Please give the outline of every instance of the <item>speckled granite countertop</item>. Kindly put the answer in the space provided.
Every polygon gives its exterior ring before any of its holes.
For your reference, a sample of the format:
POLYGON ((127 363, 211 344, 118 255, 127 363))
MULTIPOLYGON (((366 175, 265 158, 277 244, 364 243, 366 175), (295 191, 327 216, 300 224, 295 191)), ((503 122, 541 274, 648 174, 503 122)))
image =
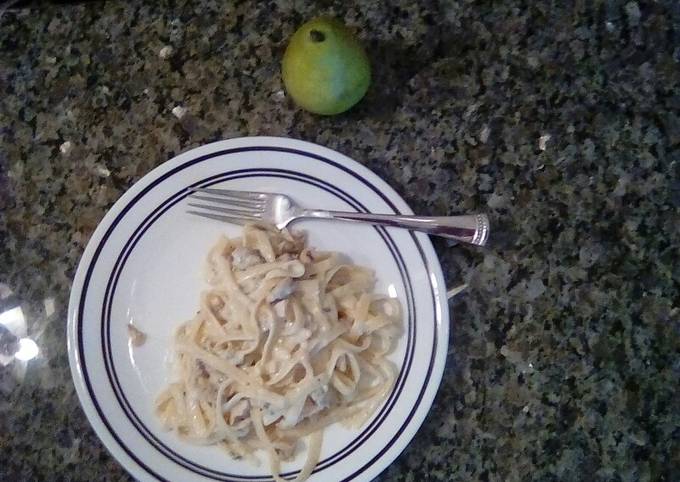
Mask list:
POLYGON ((334 148, 366 164, 396 188, 418 212, 439 214, 487 210, 496 221, 492 247, 474 250, 435 241, 450 286, 466 282, 470 287, 452 303, 456 319, 444 381, 428 419, 411 444, 379 480, 515 480, 672 481, 680 474, 680 261, 680 3, 671 1, 531 2, 426 1, 417 7, 408 2, 323 2, 316 7, 304 2, 197 2, 107 2, 8 11, 0 22, 0 318, 3 327, 0 362, 0 481, 130 480, 94 435, 79 405, 69 373, 65 339, 67 300, 75 268, 90 234, 111 204, 142 175, 179 152, 216 139, 261 134, 301 138, 334 148), (349 114, 325 119, 301 112, 283 95, 278 65, 287 38, 303 20, 320 13, 333 13, 360 31, 374 61, 375 81, 367 98, 349 114), (39 355, 28 362, 15 359, 8 327, 36 344, 39 355), (181 121, 171 112, 177 105, 188 110, 181 121))

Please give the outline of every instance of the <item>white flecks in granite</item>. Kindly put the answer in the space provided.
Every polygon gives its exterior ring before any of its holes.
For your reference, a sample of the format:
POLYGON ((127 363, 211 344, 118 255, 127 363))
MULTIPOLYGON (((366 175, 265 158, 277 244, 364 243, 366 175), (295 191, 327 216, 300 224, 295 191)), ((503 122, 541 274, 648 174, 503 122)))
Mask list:
POLYGON ((481 143, 486 143, 488 140, 491 132, 489 127, 488 124, 484 124, 481 130, 479 135, 479 139, 481 143))
POLYGON ((102 164, 98 163, 94 165, 95 171, 98 175, 105 178, 110 176, 111 175, 111 171, 105 166, 102 164))
POLYGON ((4 300, 10 296, 14 293, 10 286, 5 283, 0 282, 0 300, 4 300))
POLYGON ((278 90, 272 94, 272 99, 277 102, 281 102, 285 100, 286 96, 285 91, 281 89, 278 90))
POLYGON ((55 299, 51 297, 44 299, 44 306, 45 316, 49 318, 50 317, 55 313, 55 299))
POLYGON ((626 4, 624 8, 630 24, 632 26, 638 26, 641 16, 641 12, 638 3, 634 1, 631 1, 626 4))
POLYGON ((66 141, 61 144, 59 148, 61 153, 65 155, 66 155, 71 151, 73 146, 71 142, 70 141, 66 141))
POLYGON ((172 113, 176 118, 181 119, 186 115, 188 110, 185 106, 177 105, 172 109, 172 113))
POLYGON ((172 46, 167 45, 163 47, 162 47, 159 52, 159 57, 162 59, 166 60, 170 58, 173 54, 174 50, 172 46))

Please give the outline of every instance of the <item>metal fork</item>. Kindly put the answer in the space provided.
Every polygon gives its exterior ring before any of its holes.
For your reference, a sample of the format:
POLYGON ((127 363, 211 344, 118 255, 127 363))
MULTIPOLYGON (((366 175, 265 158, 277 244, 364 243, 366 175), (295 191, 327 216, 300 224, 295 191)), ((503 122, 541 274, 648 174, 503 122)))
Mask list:
POLYGON ((251 192, 209 188, 190 188, 190 198, 204 203, 191 202, 187 205, 202 210, 189 210, 188 213, 212 219, 238 224, 244 224, 248 222, 265 222, 273 224, 282 229, 295 220, 302 218, 333 219, 361 222, 376 225, 399 227, 444 237, 475 245, 483 246, 488 239, 490 227, 488 217, 484 214, 478 214, 442 217, 430 217, 410 215, 393 215, 347 212, 307 209, 298 205, 287 195, 275 193, 251 192))

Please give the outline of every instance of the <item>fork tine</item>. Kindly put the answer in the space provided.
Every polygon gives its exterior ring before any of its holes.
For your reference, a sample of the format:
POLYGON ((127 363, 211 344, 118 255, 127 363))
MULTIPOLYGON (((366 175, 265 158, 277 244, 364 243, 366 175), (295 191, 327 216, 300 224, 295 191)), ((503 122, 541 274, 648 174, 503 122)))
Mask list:
POLYGON ((261 200, 268 195, 266 193, 232 190, 221 189, 211 188, 190 188, 190 190, 195 192, 199 192, 221 196, 231 197, 239 199, 261 200))
POLYGON ((218 212, 248 220, 261 220, 261 213, 256 212, 251 210, 247 211, 235 209, 230 209, 219 206, 205 205, 204 204, 188 203, 188 206, 218 212))
POLYGON ((263 203, 262 201, 241 200, 231 199, 221 197, 217 197, 203 196, 195 194, 191 194, 189 197, 192 199, 211 202, 218 203, 226 205, 236 206, 245 208, 254 209, 261 208, 263 203))
POLYGON ((215 214, 202 212, 190 210, 186 213, 202 217, 211 219, 240 225, 244 225, 247 221, 245 219, 215 214))

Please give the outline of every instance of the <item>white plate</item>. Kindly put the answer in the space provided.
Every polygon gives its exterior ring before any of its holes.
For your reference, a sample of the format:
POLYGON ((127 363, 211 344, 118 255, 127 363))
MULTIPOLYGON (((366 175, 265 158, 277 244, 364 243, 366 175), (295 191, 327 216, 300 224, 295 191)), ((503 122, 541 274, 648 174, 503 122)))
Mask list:
MULTIPOLYGON (((68 349, 72 374, 82 406, 97 434, 118 461, 138 480, 263 482, 271 479, 265 462, 259 468, 233 459, 217 447, 193 446, 162 430, 153 412, 153 400, 170 378, 171 338, 174 328, 194 315, 204 283, 201 274, 206 253, 221 233, 236 235, 241 228, 185 214, 187 190, 189 186, 217 186, 232 189, 283 192, 308 207, 380 213, 412 213, 399 195, 368 169, 337 152, 309 143, 282 138, 254 137, 215 142, 182 154, 153 170, 124 194, 102 220, 88 244, 78 268, 71 293, 68 324, 68 349), (128 340, 128 322, 149 334, 145 345, 133 349, 128 340)), ((440 265, 428 237, 403 230, 348 223, 311 220, 296 223, 293 228, 307 230, 310 246, 347 253, 354 262, 374 268, 378 281, 376 290, 399 298, 404 310, 405 332, 392 356, 400 371, 393 392, 373 418, 357 431, 332 425, 325 433, 321 459, 310 481, 372 480, 396 458, 418 430, 433 400, 443 372, 448 342, 448 311, 440 265)), ((303 454, 283 467, 289 478, 301 468, 303 454)))

